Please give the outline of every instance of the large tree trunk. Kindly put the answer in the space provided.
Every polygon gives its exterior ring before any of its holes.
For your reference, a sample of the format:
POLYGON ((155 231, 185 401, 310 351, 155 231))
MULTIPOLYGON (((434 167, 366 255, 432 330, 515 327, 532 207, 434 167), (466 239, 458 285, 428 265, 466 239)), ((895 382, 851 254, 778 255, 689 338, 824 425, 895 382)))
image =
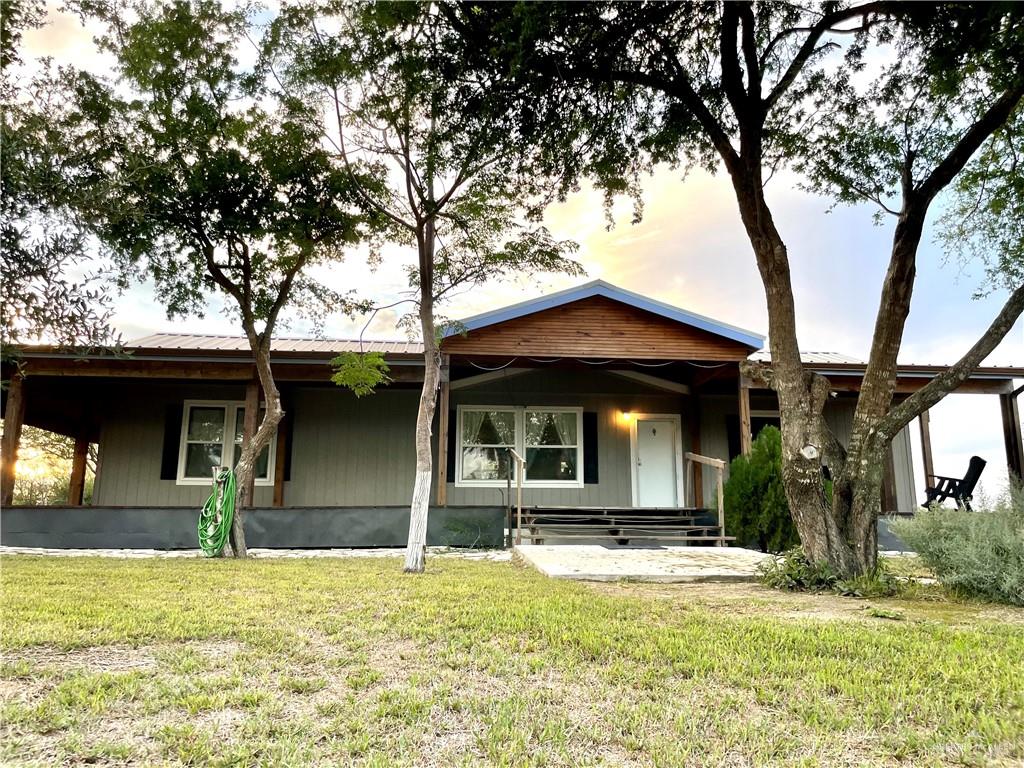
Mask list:
MULTIPOLYGON (((858 399, 848 450, 838 447, 822 416, 828 388, 804 372, 800 359, 788 254, 763 195, 762 155, 765 119, 773 98, 762 98, 760 62, 757 57, 754 13, 750 3, 728 3, 724 6, 721 45, 722 85, 737 120, 740 149, 736 152, 728 135, 686 83, 677 92, 695 111, 730 173, 743 223, 755 254, 766 295, 772 363, 772 384, 777 393, 781 412, 784 488, 807 556, 848 577, 873 570, 877 561, 877 534, 882 466, 894 434, 928 405, 920 407, 926 398, 936 402, 966 377, 985 355, 1008 331, 1006 310, 950 376, 942 375, 923 389, 932 391, 917 402, 892 407, 897 361, 914 286, 917 252, 929 206, 936 195, 952 181, 988 137, 1004 123, 1024 95, 1024 80, 1020 80, 996 99, 922 181, 915 183, 914 152, 907 151, 902 170, 903 205, 894 235, 890 262, 881 292, 869 359, 858 399), (824 494, 822 466, 828 467, 835 480, 831 505, 824 494), (741 24, 747 78, 745 83, 736 45, 741 24)), ((813 30, 802 48, 805 63, 825 28, 813 30)))
POLYGON ((416 459, 415 479, 410 514, 410 524, 404 571, 417 573, 424 571, 425 563, 426 537, 432 476, 431 426, 436 408, 436 401, 440 377, 440 364, 438 347, 432 336, 427 336, 428 332, 433 333, 433 316, 420 319, 424 335, 424 381, 418 408, 415 437, 416 459))
MULTIPOLYGON (((245 509, 252 507, 256 461, 261 451, 271 442, 284 415, 281 405, 280 394, 273 376, 270 360, 271 327, 267 327, 261 336, 252 328, 248 327, 246 331, 255 360, 258 377, 261 385, 266 409, 264 417, 251 440, 244 443, 236 469, 237 500, 230 538, 235 557, 247 557, 244 527, 245 509)), ((259 406, 257 397, 257 414, 259 406)), ((252 417, 247 413, 247 419, 252 417)))
POLYGON ((772 363, 771 384, 779 400, 782 439, 783 483, 788 503, 804 549, 811 560, 827 563, 836 571, 847 572, 855 569, 854 553, 826 495, 822 468, 825 463, 841 464, 841 453, 822 415, 828 392, 821 379, 807 374, 801 360, 796 329, 795 310, 787 248, 774 223, 771 211, 763 197, 759 153, 755 153, 755 159, 729 163, 729 170, 744 226, 752 245, 765 289, 769 321, 769 338, 772 363))
POLYGON ((424 349, 424 377, 417 415, 415 436, 416 466, 412 500, 410 510, 410 523, 404 571, 410 573, 421 573, 425 567, 426 542, 433 460, 431 444, 431 426, 436 408, 440 377, 440 354, 434 321, 433 292, 434 224, 432 219, 426 222, 418 239, 420 262, 419 276, 420 288, 419 313, 424 349))

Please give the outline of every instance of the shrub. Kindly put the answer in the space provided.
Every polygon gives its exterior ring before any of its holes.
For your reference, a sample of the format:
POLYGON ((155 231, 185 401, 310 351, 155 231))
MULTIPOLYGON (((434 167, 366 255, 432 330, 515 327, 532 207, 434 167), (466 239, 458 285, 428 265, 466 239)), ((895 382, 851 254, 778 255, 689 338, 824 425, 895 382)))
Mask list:
POLYGON ((758 568, 760 582, 767 586, 786 591, 819 592, 830 591, 844 596, 859 597, 885 597, 897 594, 901 586, 898 581, 880 562, 874 572, 851 579, 841 579, 826 563, 815 563, 809 560, 802 548, 795 547, 776 557, 766 559, 758 568))
POLYGON ((780 552, 799 544, 799 537, 791 517, 782 482, 782 462, 781 433, 777 427, 766 426, 753 442, 750 456, 738 456, 731 462, 729 478, 724 489, 726 533, 736 537, 737 545, 752 546, 767 552, 780 552))
POLYGON ((1024 491, 1015 488, 1005 499, 986 511, 965 512, 934 507, 919 512, 912 518, 894 521, 891 528, 904 542, 916 551, 942 585, 958 593, 1016 605, 1024 605, 1024 491))

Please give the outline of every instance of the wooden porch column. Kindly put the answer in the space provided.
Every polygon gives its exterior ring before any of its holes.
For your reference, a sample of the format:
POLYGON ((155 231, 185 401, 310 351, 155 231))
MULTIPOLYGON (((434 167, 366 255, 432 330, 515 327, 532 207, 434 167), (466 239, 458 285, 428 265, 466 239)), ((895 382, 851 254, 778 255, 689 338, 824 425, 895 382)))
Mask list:
MULTIPOLYGON (((693 392, 688 399, 687 416, 689 427, 691 447, 691 453, 701 455, 701 426, 699 397, 697 393, 693 392)), ((703 490, 702 464, 698 462, 691 462, 692 471, 694 508, 702 508, 704 503, 703 490)))
POLYGON ((85 479, 88 453, 89 449, 89 441, 87 437, 79 436, 75 441, 69 489, 68 502, 69 506, 79 506, 83 505, 85 479))
MULTIPOLYGON (((258 380, 251 380, 246 387, 244 419, 242 441, 243 447, 248 445, 253 439, 258 428, 259 422, 260 385, 258 380)), ((248 506, 254 506, 255 472, 254 472, 247 489, 240 489, 241 497, 249 500, 248 506)))
POLYGON ((437 470, 436 475, 437 479, 436 502, 438 506, 447 506, 447 494, 448 434, 450 399, 450 359, 448 355, 441 355, 441 365, 439 391, 439 402, 437 408, 439 423, 438 424, 437 470))
POLYGON ((920 434, 922 447, 922 457, 924 469, 926 485, 930 484, 931 480, 934 476, 933 454, 930 433, 930 418, 929 411, 925 410, 920 414, 919 419, 920 434))
POLYGON ((272 506, 281 508, 284 504, 284 492, 285 470, 287 455, 289 449, 288 440, 290 429, 289 421, 292 417, 291 408, 282 401, 282 406, 285 410, 285 414, 278 427, 275 458, 273 494, 272 506))
POLYGON ((741 375, 739 379, 739 412, 740 434, 740 444, 741 454, 745 456, 750 454, 752 449, 751 419, 750 398, 749 400, 750 388, 750 383, 748 379, 741 375))
POLYGON ((4 416, 4 426, 2 442, 0 446, 0 458, 2 465, 0 472, 0 507, 8 507, 12 505, 18 452, 25 408, 23 385, 23 377, 15 372, 11 377, 8 387, 7 400, 4 416))
POLYGON ((1017 397, 1024 389, 1024 385, 1011 392, 999 395, 1008 468, 1011 480, 1024 481, 1024 440, 1022 436, 1021 420, 1017 397))
POLYGON ((883 476, 881 492, 881 498, 882 514, 888 514, 898 512, 898 502, 895 485, 895 472, 892 447, 891 444, 887 449, 886 456, 883 467, 883 476))

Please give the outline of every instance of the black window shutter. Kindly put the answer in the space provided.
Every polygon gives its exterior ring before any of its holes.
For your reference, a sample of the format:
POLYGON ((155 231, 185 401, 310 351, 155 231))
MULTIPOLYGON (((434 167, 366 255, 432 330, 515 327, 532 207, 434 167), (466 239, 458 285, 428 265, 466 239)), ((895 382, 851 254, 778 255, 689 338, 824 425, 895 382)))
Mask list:
POLYGON ((740 454, 740 429, 739 416, 735 414, 729 414, 725 416, 726 426, 726 430, 729 460, 731 460, 740 454))
POLYGON ((449 482, 455 482, 457 441, 457 425, 456 410, 452 409, 448 415, 447 449, 446 474, 449 482))
POLYGON ((293 436, 294 412, 288 412, 284 418, 284 424, 280 426, 284 429, 284 450, 285 452, 283 474, 283 481, 291 481, 292 454, 293 436))
POLYGON ((166 406, 160 476, 161 480, 177 480, 178 463, 183 413, 183 404, 176 403, 166 406))
POLYGON ((598 414, 594 412, 584 412, 582 416, 583 424, 583 471, 585 484, 599 484, 598 463, 598 414))

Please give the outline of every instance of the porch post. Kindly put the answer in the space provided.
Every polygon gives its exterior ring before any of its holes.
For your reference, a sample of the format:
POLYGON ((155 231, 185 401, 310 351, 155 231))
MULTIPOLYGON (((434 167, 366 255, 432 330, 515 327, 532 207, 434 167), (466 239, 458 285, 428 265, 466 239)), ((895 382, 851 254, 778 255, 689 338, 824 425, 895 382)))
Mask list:
POLYGON ((739 380, 739 411, 740 433, 740 442, 741 454, 745 456, 750 454, 752 447, 751 420, 750 401, 749 397, 750 389, 750 383, 748 379, 741 374, 739 380))
MULTIPOLYGON (((691 450, 693 454, 701 455, 701 425, 699 399, 698 395, 694 390, 688 399, 687 414, 689 426, 691 450)), ((703 491, 702 463, 690 461, 689 463, 691 470, 690 474, 693 486, 692 491, 695 508, 702 508, 704 504, 703 491)))
POLYGON ((78 436, 75 441, 69 488, 68 501, 69 506, 82 506, 84 497, 84 489, 89 443, 88 437, 78 436))
POLYGON ((922 447, 922 457, 924 469, 926 486, 930 484, 931 480, 934 476, 933 454, 930 433, 930 418, 929 411, 925 410, 920 414, 919 419, 920 434, 922 447))
MULTIPOLYGON (((242 445, 247 446, 253 439, 259 426, 259 415, 260 385, 258 380, 251 380, 246 386, 244 419, 242 441, 242 445)), ((246 489, 239 489, 241 492, 240 496, 249 500, 248 506, 254 506, 255 472, 253 474, 246 489)))
POLYGON ((884 461, 883 470, 883 477, 881 493, 882 513, 887 514, 897 512, 897 500, 895 484, 895 472, 892 447, 891 444, 887 449, 886 457, 884 461))
POLYGON ((1012 480, 1020 481, 1024 479, 1024 440, 1022 436, 1021 420, 1017 397, 1024 389, 1024 385, 1009 393, 1000 394, 1000 402, 1008 469, 1012 480))
POLYGON ((450 399, 450 357, 442 353, 440 374, 438 416, 437 473, 436 502, 438 506, 447 506, 447 494, 448 434, 450 399))
POLYGON ((278 431, 276 440, 274 476, 272 507, 282 507, 284 503, 284 492, 285 470, 287 455, 289 449, 288 440, 290 429, 290 421, 293 417, 290 400, 282 394, 282 407, 285 413, 284 417, 278 426, 278 431))
POLYGON ((13 373, 8 386, 7 400, 4 416, 4 427, 0 455, 2 466, 0 470, 0 507, 8 507, 12 505, 16 472, 16 466, 25 407, 23 387, 23 376, 18 373, 13 373))

